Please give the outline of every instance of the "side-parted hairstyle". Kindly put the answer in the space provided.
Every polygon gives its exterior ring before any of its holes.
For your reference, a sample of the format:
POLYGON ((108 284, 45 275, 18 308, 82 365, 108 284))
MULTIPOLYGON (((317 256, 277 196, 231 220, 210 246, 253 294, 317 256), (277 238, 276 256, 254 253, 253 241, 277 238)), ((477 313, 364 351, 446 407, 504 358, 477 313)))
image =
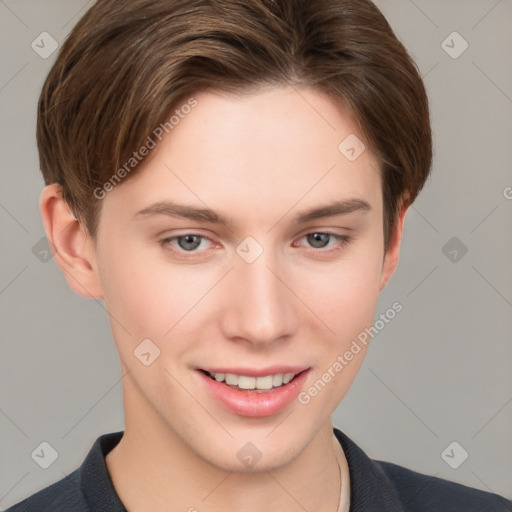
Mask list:
POLYGON ((64 42, 43 87, 38 106, 37 137, 41 168, 46 184, 58 183, 70 208, 94 240, 98 228, 102 196, 98 194, 116 173, 126 179, 137 172, 138 166, 125 166, 139 148, 146 146, 159 126, 168 127, 171 113, 201 90, 215 90, 238 94, 250 93, 263 86, 286 85, 312 87, 326 94, 337 103, 346 107, 357 123, 366 144, 379 159, 383 193, 384 245, 386 251, 401 200, 406 193, 412 203, 428 178, 432 161, 432 139, 427 94, 416 65, 378 8, 368 0, 98 0, 79 21, 64 42))

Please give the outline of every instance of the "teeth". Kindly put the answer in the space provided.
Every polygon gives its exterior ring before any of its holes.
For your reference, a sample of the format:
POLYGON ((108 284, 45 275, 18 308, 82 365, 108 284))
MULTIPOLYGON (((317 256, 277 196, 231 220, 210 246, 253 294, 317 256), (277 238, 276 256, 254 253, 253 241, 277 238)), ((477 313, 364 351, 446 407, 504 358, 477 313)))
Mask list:
MULTIPOLYGON (((238 383, 238 376, 237 376, 234 374, 227 373, 226 372, 224 381, 225 379, 226 384, 233 385, 237 385, 238 383)), ((215 379, 215 375, 214 373, 214 377, 215 379)), ((221 382, 223 381, 218 381, 221 382)))
POLYGON ((288 383, 293 379, 295 375, 294 373, 290 373, 271 375, 260 377, 254 377, 225 373, 214 373, 208 372, 210 376, 214 378, 218 382, 224 382, 229 385, 237 386, 241 389, 252 390, 256 389, 263 390, 268 390, 288 383))
POLYGON ((287 373, 283 375, 283 384, 286 384, 291 381, 294 376, 294 374, 292 373, 287 373))
POLYGON ((278 374, 273 376, 273 381, 272 383, 274 387, 278 387, 278 386, 282 385, 283 381, 283 374, 278 374))
POLYGON ((235 380, 236 378, 238 386, 242 389, 255 389, 256 387, 256 377, 240 376, 236 377, 235 375, 235 380))
POLYGON ((269 375, 270 376, 258 377, 255 380, 255 387, 258 389, 263 389, 267 390, 272 388, 273 386, 273 376, 269 375))

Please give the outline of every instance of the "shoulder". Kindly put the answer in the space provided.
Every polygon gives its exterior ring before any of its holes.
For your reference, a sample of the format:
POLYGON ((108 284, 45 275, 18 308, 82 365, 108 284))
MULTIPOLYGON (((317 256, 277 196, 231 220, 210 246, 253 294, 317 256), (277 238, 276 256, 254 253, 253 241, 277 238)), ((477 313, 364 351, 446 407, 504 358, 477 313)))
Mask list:
POLYGON ((7 509, 5 512, 90 512, 80 487, 79 468, 66 477, 33 494, 20 502, 7 509))
POLYGON ((334 428, 334 432, 344 451, 350 469, 351 510, 357 511, 376 510, 382 512, 512 512, 512 501, 493 493, 480 490, 437 477, 423 474, 391 462, 372 459, 353 441, 339 429, 334 428))
POLYGON ((501 512, 512 512, 512 501, 493 493, 477 489, 434 476, 425 475, 393 463, 377 460, 373 460, 374 465, 381 471, 394 489, 399 501, 405 510, 409 512, 426 512, 443 510, 443 512, 480 512, 484 511, 501 512))
POLYGON ((6 512, 90 512, 94 510, 107 510, 111 512, 126 512, 126 511, 115 490, 109 476, 104 457, 117 445, 125 431, 119 431, 101 435, 97 438, 80 466, 66 477, 48 486, 9 508, 6 512))

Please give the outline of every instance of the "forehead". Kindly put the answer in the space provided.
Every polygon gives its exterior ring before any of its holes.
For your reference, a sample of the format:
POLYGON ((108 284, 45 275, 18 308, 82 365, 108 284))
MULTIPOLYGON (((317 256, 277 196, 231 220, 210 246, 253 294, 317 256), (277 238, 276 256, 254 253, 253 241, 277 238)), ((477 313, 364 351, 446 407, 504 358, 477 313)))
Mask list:
POLYGON ((292 209, 301 211, 311 206, 321 205, 341 199, 362 199, 377 209, 382 207, 379 165, 373 154, 364 144, 364 138, 356 123, 344 108, 317 90, 288 87, 269 88, 241 96, 213 91, 204 91, 194 95, 196 106, 175 119, 172 129, 158 143, 154 153, 131 178, 108 194, 105 208, 127 208, 133 213, 159 201, 172 200, 213 209, 232 219, 257 214, 266 215, 265 222, 292 209))

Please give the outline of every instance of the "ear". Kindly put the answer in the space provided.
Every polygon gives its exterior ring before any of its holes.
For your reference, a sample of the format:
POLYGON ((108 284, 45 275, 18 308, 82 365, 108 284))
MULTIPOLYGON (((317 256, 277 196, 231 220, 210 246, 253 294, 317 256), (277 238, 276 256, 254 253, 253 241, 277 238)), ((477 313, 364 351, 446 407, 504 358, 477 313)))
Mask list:
POLYGON ((381 279, 379 287, 379 292, 384 289, 395 270, 399 260, 399 253, 402 239, 404 219, 410 205, 409 196, 407 194, 402 197, 398 215, 390 234, 390 240, 388 249, 385 255, 381 275, 381 279))
POLYGON ((103 298, 101 287, 96 266, 95 249, 94 244, 87 231, 75 217, 62 196, 62 187, 55 183, 45 187, 40 198, 40 210, 47 238, 50 242, 55 260, 63 272, 70 287, 77 293, 87 298, 103 298))

